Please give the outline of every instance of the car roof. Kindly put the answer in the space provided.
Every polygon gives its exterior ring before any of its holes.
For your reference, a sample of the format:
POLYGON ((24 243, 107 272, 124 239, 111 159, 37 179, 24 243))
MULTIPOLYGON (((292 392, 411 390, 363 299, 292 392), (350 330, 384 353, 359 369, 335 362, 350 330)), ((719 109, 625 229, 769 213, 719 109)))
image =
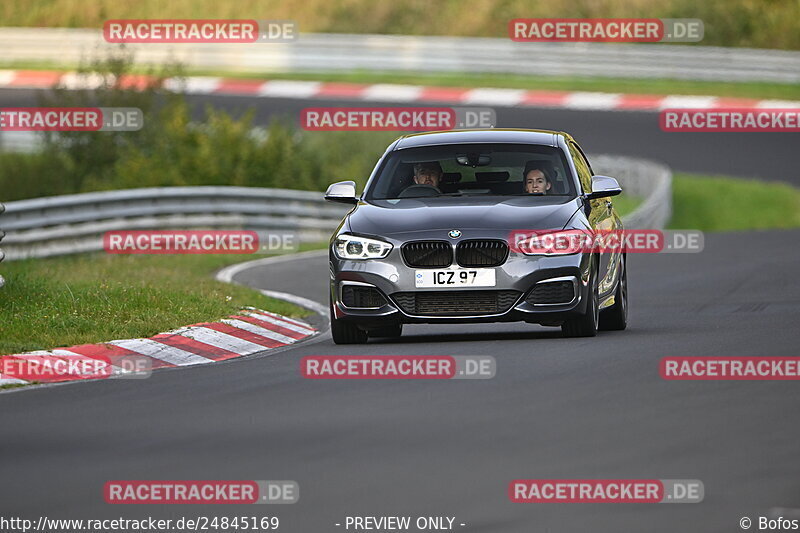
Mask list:
POLYGON ((404 136, 398 139, 395 145, 394 150, 416 147, 448 144, 475 143, 514 143, 533 144, 552 146, 557 146, 557 137, 561 136, 568 140, 572 139, 564 132, 560 132, 545 130, 519 129, 493 129, 454 130, 418 133, 404 136))

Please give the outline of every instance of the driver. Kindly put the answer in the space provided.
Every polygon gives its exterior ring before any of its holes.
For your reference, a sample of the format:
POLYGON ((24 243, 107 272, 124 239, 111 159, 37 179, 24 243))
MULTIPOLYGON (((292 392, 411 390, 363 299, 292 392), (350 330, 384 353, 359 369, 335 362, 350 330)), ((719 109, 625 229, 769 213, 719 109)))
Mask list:
POLYGON ((543 169, 534 167, 526 167, 524 176, 524 186, 526 194, 547 194, 552 186, 551 181, 543 169))
POLYGON ((415 184, 420 185, 427 185, 435 188, 441 193, 439 186, 443 173, 441 166, 438 161, 432 161, 430 162, 422 162, 414 164, 413 168, 414 172, 413 179, 415 184))

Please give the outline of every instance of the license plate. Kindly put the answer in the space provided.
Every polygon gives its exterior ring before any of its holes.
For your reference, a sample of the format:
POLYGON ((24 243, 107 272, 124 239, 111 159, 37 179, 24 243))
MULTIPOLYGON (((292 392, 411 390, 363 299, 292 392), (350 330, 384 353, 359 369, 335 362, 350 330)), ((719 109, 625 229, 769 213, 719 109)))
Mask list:
POLYGON ((418 288, 439 288, 462 287, 494 287, 496 283, 495 270, 491 269, 441 269, 439 270, 416 270, 415 275, 415 286, 418 288))

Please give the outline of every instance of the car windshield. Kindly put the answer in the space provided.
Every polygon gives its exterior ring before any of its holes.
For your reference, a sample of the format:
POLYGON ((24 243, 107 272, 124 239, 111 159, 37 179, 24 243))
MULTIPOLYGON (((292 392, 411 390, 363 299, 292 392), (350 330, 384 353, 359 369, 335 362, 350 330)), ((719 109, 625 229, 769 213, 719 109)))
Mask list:
POLYGON ((562 201, 567 197, 575 197, 575 187, 563 151, 555 147, 540 145, 512 144, 456 144, 404 149, 393 152, 387 158, 366 192, 366 200, 381 200, 411 198, 441 198, 443 202, 453 198, 468 196, 519 196, 523 197, 556 196, 562 201))

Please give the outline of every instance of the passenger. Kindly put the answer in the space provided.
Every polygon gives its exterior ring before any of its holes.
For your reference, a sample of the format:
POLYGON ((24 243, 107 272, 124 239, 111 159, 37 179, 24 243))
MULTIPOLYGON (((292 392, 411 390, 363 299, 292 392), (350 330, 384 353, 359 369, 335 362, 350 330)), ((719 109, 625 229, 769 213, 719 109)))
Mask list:
POLYGON ((524 177, 524 189, 527 194, 547 194, 550 190, 552 186, 551 182, 545 171, 539 168, 531 167, 526 167, 524 177))

